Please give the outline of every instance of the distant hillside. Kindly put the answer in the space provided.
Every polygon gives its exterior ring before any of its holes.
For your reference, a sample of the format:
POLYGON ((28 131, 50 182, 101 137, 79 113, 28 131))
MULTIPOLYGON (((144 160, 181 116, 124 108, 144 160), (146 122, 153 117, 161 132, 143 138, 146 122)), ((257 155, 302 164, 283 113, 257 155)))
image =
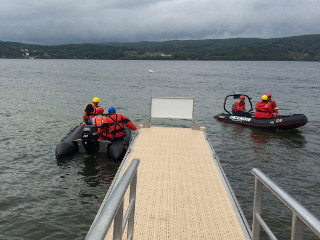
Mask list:
POLYGON ((281 38, 266 39, 248 38, 219 39, 207 40, 177 40, 158 42, 111 43, 91 44, 76 44, 48 46, 8 42, 0 42, 0 57, 5 58, 16 58, 67 59, 132 59, 136 60, 151 59, 190 60, 262 60, 311 61, 320 61, 320 34, 315 35, 309 35, 281 38))

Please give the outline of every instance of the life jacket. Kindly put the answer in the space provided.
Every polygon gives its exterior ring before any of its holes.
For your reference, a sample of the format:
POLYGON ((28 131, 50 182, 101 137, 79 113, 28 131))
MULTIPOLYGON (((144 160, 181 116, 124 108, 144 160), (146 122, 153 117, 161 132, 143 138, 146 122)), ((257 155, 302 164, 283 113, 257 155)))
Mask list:
POLYGON ((109 125, 108 132, 107 130, 106 138, 110 140, 115 140, 115 139, 123 137, 125 135, 124 120, 124 116, 120 114, 113 114, 105 119, 104 122, 107 122, 109 125))
POLYGON ((93 112, 89 112, 87 119, 91 119, 91 118, 95 117, 96 113, 97 106, 93 104, 87 104, 86 107, 86 109, 88 105, 92 105, 93 109, 93 112))
POLYGON ((105 137, 101 136, 100 132, 101 134, 101 126, 103 122, 103 120, 106 118, 103 116, 98 116, 94 117, 93 121, 93 125, 96 126, 98 134, 100 140, 104 140, 104 138, 105 137))
POLYGON ((102 116, 100 117, 101 116, 97 116, 95 117, 94 117, 93 121, 93 125, 97 127, 97 131, 100 132, 101 130, 101 128, 100 128, 104 119, 106 118, 102 116))

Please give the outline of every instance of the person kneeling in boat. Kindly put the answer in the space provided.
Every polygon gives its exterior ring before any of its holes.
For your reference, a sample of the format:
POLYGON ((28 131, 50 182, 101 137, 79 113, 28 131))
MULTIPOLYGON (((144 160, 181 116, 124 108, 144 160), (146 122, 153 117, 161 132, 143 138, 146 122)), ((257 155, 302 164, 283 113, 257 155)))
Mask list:
POLYGON ((113 106, 108 109, 109 116, 104 119, 102 124, 101 127, 101 133, 104 138, 110 141, 115 141, 123 139, 125 135, 125 130, 124 125, 128 126, 131 130, 137 130, 136 126, 131 122, 128 118, 121 114, 116 114, 116 110, 113 106))
POLYGON ((260 119, 266 119, 275 117, 275 115, 267 96, 265 95, 264 94, 261 98, 262 101, 258 102, 255 107, 256 111, 254 115, 255 118, 260 119))
POLYGON ((88 120, 95 117, 96 113, 96 109, 98 108, 98 104, 100 103, 100 99, 96 97, 94 99, 93 97, 92 103, 86 105, 85 112, 84 110, 83 117, 83 122, 80 124, 83 125, 89 124, 88 120))
POLYGON ((269 93, 265 95, 268 97, 269 104, 270 102, 271 107, 273 110, 276 116, 278 116, 278 109, 277 105, 275 101, 271 99, 272 95, 269 93))
POLYGON ((101 126, 105 117, 103 116, 104 110, 102 107, 98 107, 96 110, 96 114, 98 114, 93 118, 92 118, 87 121, 89 123, 87 124, 94 125, 97 129, 98 135, 100 140, 104 140, 104 139, 101 135, 101 126))
POLYGON ((234 104, 233 113, 233 115, 238 116, 251 117, 251 114, 246 111, 245 106, 245 97, 246 96, 242 95, 240 96, 240 100, 234 104))

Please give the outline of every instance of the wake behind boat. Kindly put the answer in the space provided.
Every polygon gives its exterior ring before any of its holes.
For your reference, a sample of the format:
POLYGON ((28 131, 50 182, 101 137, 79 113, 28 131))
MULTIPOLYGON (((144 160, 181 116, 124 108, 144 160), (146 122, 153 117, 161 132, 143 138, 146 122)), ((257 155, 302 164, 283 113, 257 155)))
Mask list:
POLYGON ((233 111, 229 112, 226 107, 226 103, 228 98, 239 99, 242 94, 233 94, 229 95, 225 98, 224 105, 224 109, 227 113, 222 113, 213 117, 220 121, 256 127, 265 129, 276 130, 289 130, 297 128, 305 125, 308 121, 307 117, 303 114, 299 114, 281 115, 273 118, 263 119, 258 119, 253 117, 252 109, 253 110, 251 99, 248 95, 244 95, 248 100, 250 104, 250 110, 244 113, 240 112, 235 112, 233 111))

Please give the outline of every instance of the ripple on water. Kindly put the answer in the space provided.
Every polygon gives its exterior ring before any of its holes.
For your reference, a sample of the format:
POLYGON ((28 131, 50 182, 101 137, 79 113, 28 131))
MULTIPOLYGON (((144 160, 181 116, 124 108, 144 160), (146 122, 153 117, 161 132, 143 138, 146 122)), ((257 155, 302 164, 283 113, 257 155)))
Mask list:
MULTIPOLYGON (((254 179, 250 172, 253 167, 259 168, 316 215, 320 216, 319 175, 319 163, 320 122, 319 112, 314 110, 314 102, 319 102, 319 63, 287 62, 250 62, 188 61, 101 61, 41 60, 34 61, 16 60, 1 60, 1 69, 0 80, 3 100, 0 110, 0 122, 4 123, 0 129, 1 136, 0 146, 1 152, 0 165, 1 187, 0 202, 1 214, 0 239, 83 239, 90 226, 119 165, 113 163, 102 155, 92 158, 80 153, 70 158, 56 160, 54 153, 56 144, 72 129, 80 123, 85 105, 91 101, 93 96, 99 96, 102 107, 114 106, 136 124, 142 124, 150 118, 150 97, 193 97, 195 101, 194 117, 197 124, 206 127, 208 136, 215 149, 248 221, 252 220, 252 210, 254 179), (270 132, 216 121, 213 116, 223 111, 222 106, 225 96, 235 91, 247 93, 255 104, 265 92, 271 92, 278 104, 281 114, 288 114, 292 112, 303 113, 308 117, 309 123, 299 130, 286 132, 270 132), (154 69, 154 74, 149 74, 148 69, 154 69)), ((266 194, 266 215, 279 239, 286 239, 290 230, 290 214, 277 200, 266 194)), ((307 235, 305 239, 312 239, 312 235, 307 235)))

